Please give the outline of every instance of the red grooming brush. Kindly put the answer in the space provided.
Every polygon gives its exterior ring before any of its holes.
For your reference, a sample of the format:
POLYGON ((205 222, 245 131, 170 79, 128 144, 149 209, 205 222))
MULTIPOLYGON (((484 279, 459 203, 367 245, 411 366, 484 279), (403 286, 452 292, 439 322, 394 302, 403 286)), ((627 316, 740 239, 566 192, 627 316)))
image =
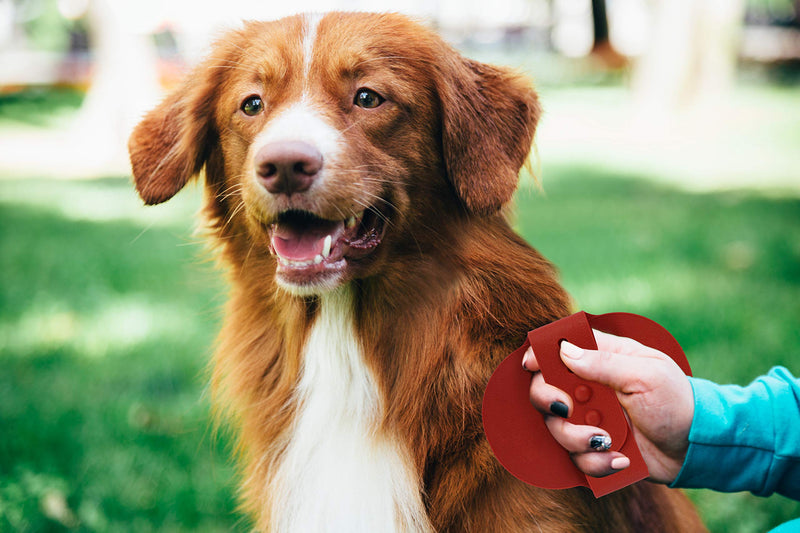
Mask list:
POLYGON ((484 395, 482 409, 484 429, 493 452, 503 466, 518 479, 541 488, 560 489, 582 486, 589 487, 598 498, 648 477, 648 471, 614 391, 606 386, 579 378, 564 365, 559 354, 561 341, 565 340, 585 349, 597 349, 592 329, 634 339, 669 355, 688 376, 691 370, 681 347, 668 331, 650 319, 631 313, 613 313, 597 315, 580 312, 529 332, 525 343, 502 362, 491 377, 484 395), (522 368, 522 359, 529 345, 533 349, 545 381, 567 392, 573 399, 573 413, 567 421, 600 427, 608 432, 613 442, 611 450, 620 452, 630 458, 631 464, 628 468, 601 478, 587 476, 574 465, 567 451, 556 442, 547 429, 542 415, 529 403, 531 374, 522 368))

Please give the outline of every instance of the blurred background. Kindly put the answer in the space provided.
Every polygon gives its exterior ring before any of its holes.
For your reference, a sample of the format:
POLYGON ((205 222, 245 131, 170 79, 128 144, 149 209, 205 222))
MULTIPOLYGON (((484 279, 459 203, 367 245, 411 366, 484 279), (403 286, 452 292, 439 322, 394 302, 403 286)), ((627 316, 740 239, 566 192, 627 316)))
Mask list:
MULTIPOLYGON (((244 19, 275 18, 298 11, 391 10, 417 16, 470 57, 523 69, 535 80, 545 111, 536 139, 534 178, 525 174, 516 201, 516 226, 526 239, 556 263, 577 308, 594 313, 626 311, 644 314, 667 327, 684 347, 696 375, 721 382, 745 384, 779 363, 800 374, 800 2, 796 0, 406 0, 271 2, 232 0, 201 4, 187 0, 0 0, 0 515, 0 531, 248 531, 249 525, 235 510, 235 476, 229 460, 229 440, 210 424, 206 370, 227 289, 194 227, 201 187, 189 187, 166 205, 144 208, 132 189, 125 145, 131 127, 205 52, 214 36, 244 19)), ((785 498, 689 491, 713 532, 761 532, 800 513, 800 505, 785 498)))

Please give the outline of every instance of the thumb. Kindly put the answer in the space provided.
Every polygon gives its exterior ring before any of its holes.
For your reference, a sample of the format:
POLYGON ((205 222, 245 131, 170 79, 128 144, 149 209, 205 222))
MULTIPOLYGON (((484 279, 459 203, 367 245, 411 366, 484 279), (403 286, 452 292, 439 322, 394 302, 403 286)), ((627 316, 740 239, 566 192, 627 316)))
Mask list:
POLYGON ((589 350, 581 348, 567 341, 562 341, 560 351, 562 360, 568 368, 581 378, 606 385, 618 391, 627 393, 636 391, 643 375, 647 375, 647 357, 635 357, 611 351, 589 350))

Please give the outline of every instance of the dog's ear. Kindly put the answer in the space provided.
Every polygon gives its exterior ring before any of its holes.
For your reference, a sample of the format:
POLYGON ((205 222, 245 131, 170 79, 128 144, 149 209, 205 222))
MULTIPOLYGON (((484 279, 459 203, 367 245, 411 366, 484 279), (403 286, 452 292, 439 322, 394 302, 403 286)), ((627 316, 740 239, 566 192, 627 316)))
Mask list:
POLYGON ((480 214, 489 214, 495 212, 511 199, 517 185, 519 172, 531 149, 535 130, 541 111, 537 96, 530 82, 523 76, 508 69, 491 66, 464 58, 454 52, 441 74, 442 80, 438 87, 442 109, 442 128, 444 160, 449 177, 457 193, 470 211, 480 214))
POLYGON ((215 137, 213 116, 215 84, 207 66, 201 64, 180 87, 167 96, 163 102, 147 114, 135 128, 129 140, 128 147, 136 189, 146 204, 157 204, 169 200, 192 178, 202 170, 215 137))

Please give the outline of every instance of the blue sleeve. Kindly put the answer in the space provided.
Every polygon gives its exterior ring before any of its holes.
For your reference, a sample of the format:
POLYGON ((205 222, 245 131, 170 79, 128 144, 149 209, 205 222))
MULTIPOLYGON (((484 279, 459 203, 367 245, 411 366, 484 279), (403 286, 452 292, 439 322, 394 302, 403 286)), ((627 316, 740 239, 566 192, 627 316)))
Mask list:
POLYGON ((689 446, 682 470, 671 486, 685 488, 706 488, 725 492, 748 491, 760 496, 766 496, 776 493, 800 501, 800 381, 782 367, 777 367, 745 387, 730 385, 718 385, 702 379, 690 378, 695 398, 695 412, 689 436, 689 446))

